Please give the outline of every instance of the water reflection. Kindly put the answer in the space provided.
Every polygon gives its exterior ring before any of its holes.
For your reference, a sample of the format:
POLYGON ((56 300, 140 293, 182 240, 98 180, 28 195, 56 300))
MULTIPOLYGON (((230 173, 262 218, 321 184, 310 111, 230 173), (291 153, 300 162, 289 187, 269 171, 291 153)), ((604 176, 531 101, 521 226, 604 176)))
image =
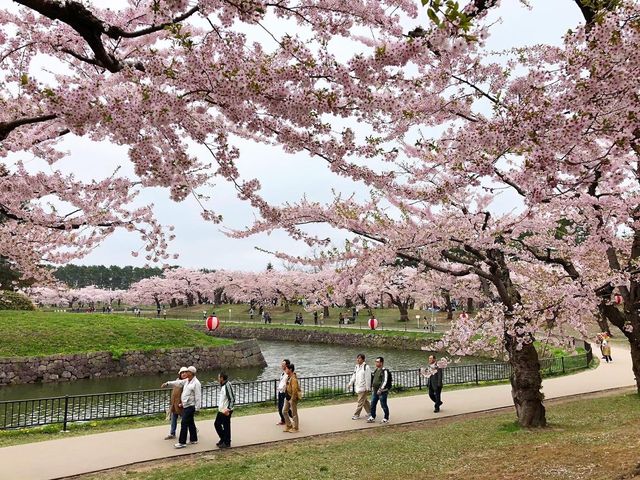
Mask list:
MULTIPOLYGON (((296 370, 301 377, 331 375, 351 372, 355 361, 355 356, 361 352, 365 354, 369 365, 373 367, 374 357, 382 355, 385 359, 385 366, 393 370, 418 368, 426 363, 427 352, 351 347, 336 345, 312 344, 272 341, 258 341, 268 366, 263 368, 226 369, 232 380, 239 381, 272 380, 280 374, 280 363, 283 358, 289 358, 296 366, 296 370)), ((139 376, 89 379, 60 383, 32 384, 0 387, 0 400, 12 400, 30 398, 39 398, 96 393, 129 391, 158 388, 166 380, 173 379, 173 375, 161 374, 149 374, 139 376)), ((203 384, 217 381, 217 371, 200 371, 197 376, 203 384)), ((463 358, 461 363, 479 363, 488 361, 472 357, 463 358)))

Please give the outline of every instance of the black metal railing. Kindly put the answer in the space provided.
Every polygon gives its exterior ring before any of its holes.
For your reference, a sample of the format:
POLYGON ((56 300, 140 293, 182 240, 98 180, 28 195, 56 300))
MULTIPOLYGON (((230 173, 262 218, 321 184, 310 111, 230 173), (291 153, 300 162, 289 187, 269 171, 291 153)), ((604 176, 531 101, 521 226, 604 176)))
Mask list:
MULTIPOLYGON (((11 429, 58 424, 66 431, 68 423, 160 414, 165 412, 170 400, 170 389, 147 390, 80 395, 36 399, 0 401, 0 429, 11 429)), ((444 383, 450 385, 505 380, 511 375, 511 366, 507 363, 497 362, 488 364, 451 365, 444 369, 444 383)), ((347 389, 351 373, 335 375, 299 378, 305 398, 324 398, 354 394, 353 390, 347 389)), ((241 382, 233 384, 237 405, 277 402, 277 380, 241 382)), ((560 374, 579 369, 588 368, 591 360, 586 354, 572 356, 541 359, 542 376, 560 374)), ((427 384, 419 369, 392 371, 394 390, 421 389, 427 384)), ((219 384, 203 384, 202 393, 202 408, 213 408, 217 406, 219 384)))

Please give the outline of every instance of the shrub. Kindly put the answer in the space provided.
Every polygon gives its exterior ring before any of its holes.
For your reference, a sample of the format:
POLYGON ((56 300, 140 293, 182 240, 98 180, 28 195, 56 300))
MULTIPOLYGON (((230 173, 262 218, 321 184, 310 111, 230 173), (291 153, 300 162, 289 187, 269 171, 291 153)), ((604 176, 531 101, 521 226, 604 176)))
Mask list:
POLYGON ((0 291, 0 310, 35 310, 35 308, 31 301, 26 296, 16 292, 10 291, 0 291))

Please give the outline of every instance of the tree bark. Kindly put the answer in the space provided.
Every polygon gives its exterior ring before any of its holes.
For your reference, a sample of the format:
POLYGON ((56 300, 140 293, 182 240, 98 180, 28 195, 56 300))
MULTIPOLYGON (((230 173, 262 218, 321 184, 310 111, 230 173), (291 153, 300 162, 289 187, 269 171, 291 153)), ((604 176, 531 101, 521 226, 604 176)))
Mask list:
POLYGON ((450 293, 447 291, 442 291, 442 296, 445 301, 446 310, 447 312, 447 320, 452 320, 453 318, 453 311, 450 293))
POLYGON ((467 297, 467 305, 466 310, 469 314, 473 313, 474 309, 474 303, 473 298, 469 297, 468 299, 467 297))
POLYGON ((324 306, 323 309, 323 318, 328 318, 330 317, 330 313, 329 308, 328 306, 324 306))
POLYGON ((633 342, 630 338, 630 344, 632 363, 632 367, 635 378, 636 383, 637 391, 640 395, 640 338, 636 338, 633 342))
POLYGON ((408 306, 407 304, 402 302, 398 302, 397 306, 400 312, 400 322, 408 322, 409 318, 408 311, 408 306))
POLYGON ((545 408, 543 404, 544 396, 541 391, 542 380, 538 355, 532 343, 524 345, 519 351, 515 347, 515 339, 511 339, 512 348, 510 348, 509 362, 512 368, 512 373, 510 377, 510 381, 512 388, 512 396, 515 407, 519 425, 523 427, 546 427, 546 421, 545 408))

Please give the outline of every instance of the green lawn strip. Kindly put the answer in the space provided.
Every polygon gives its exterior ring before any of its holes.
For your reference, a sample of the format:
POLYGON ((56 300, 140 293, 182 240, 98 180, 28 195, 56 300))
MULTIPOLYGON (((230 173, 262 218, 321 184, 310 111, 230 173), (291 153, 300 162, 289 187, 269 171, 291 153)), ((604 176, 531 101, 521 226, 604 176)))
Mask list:
POLYGON ((443 337, 441 333, 433 333, 395 330, 378 330, 362 329, 350 327, 334 327, 307 325, 299 325, 269 324, 241 322, 226 322, 219 328, 224 328, 225 324, 232 327, 252 329, 250 328, 263 329, 284 329, 308 331, 314 331, 330 333, 352 334, 357 335, 376 335, 408 338, 413 339, 438 340, 443 337))
POLYGON ((180 322, 168 320, 148 320, 116 315, 9 311, 0 311, 0 328, 4 336, 0 344, 0 357, 25 357, 103 351, 111 352, 116 358, 129 349, 146 351, 165 348, 216 346, 234 343, 230 340, 210 337, 180 322))
POLYGON ((155 467, 127 467, 108 474, 100 473, 100 478, 114 479, 160 480, 168 478, 188 478, 192 480, 219 478, 233 480, 282 478, 284 472, 290 472, 287 478, 361 478, 365 472, 368 479, 408 478, 521 479, 596 479, 611 478, 637 464, 637 426, 640 421, 640 402, 636 393, 571 401, 557 405, 547 410, 548 428, 531 430, 521 429, 514 422, 514 413, 503 413, 479 417, 366 430, 259 447, 209 454, 185 460, 173 459, 155 467), (610 457, 615 451, 615 461, 610 457))

